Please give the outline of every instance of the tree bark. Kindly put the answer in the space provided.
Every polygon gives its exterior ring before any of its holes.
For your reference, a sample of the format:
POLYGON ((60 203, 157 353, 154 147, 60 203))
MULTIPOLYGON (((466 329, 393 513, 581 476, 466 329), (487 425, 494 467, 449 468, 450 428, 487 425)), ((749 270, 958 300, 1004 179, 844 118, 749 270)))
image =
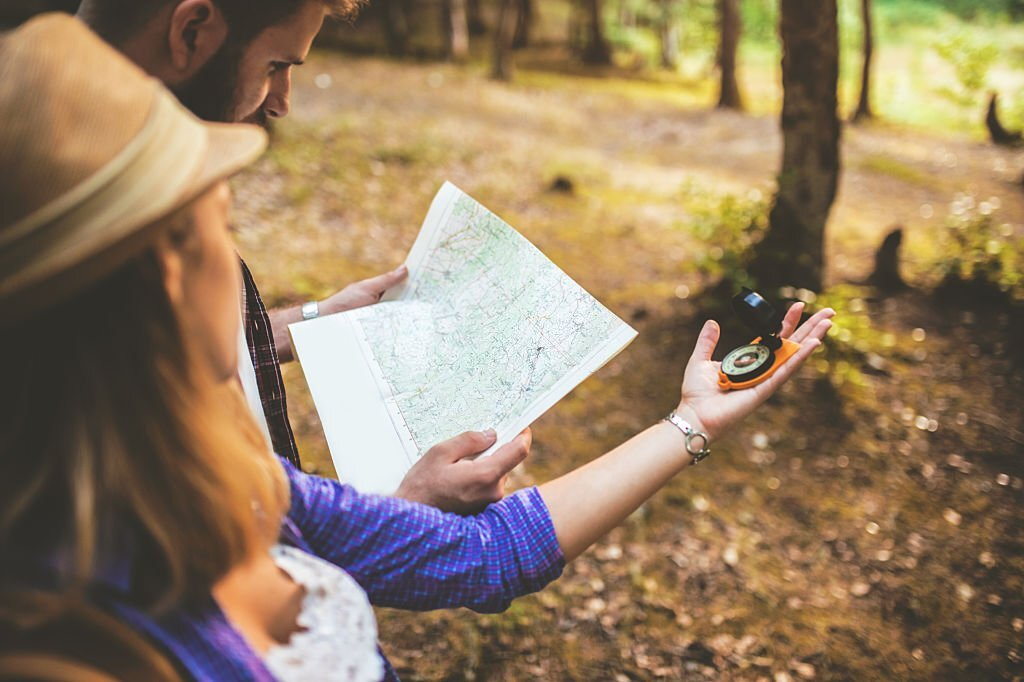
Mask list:
POLYGON ((447 59, 458 62, 464 61, 468 57, 469 47, 469 32, 466 5, 466 0, 442 0, 442 20, 446 41, 445 50, 447 59))
POLYGON ((823 284, 825 227, 836 193, 840 171, 840 143, 841 126, 837 111, 838 57, 837 0, 781 0, 780 31, 783 47, 782 65, 784 97, 781 125, 783 136, 783 158, 774 205, 770 213, 768 233, 756 248, 751 273, 764 288, 772 288, 787 285, 819 291, 823 284))
POLYGON ((678 68, 679 51, 679 30, 677 25, 673 22, 667 22, 659 27, 661 66, 666 69, 675 70, 678 68))
POLYGON ((60 11, 70 13, 75 13, 81 0, 3 0, 0 4, 0 26, 9 27, 14 27, 38 14, 46 12, 60 11))
POLYGON ((873 118, 874 114, 871 104, 871 81, 872 61, 874 48, 872 10, 872 0, 861 0, 863 31, 863 58, 861 88, 858 105, 852 120, 857 121, 873 118))
POLYGON ((736 77, 737 52, 742 28, 742 22, 738 0, 718 0, 718 6, 720 26, 720 43, 718 53, 718 63, 720 75, 720 95, 717 107, 724 108, 742 110, 743 105, 736 77))
POLYGON ((519 0, 514 33, 511 45, 512 49, 521 49, 529 46, 535 17, 535 8, 533 0, 519 0))
POLYGON ((674 70, 678 67, 679 47, 679 41, 680 37, 678 24, 673 14, 672 7, 674 0, 659 0, 658 32, 659 36, 661 63, 663 68, 674 70))
POLYGON ((396 56, 404 56, 408 45, 409 29, 405 5, 405 0, 381 0, 382 18, 384 25, 384 30, 389 54, 396 56))
POLYGON ((487 32, 487 26, 483 19, 480 4, 480 0, 466 0, 467 20, 469 32, 471 36, 476 36, 481 35, 487 32))
POLYGON ((492 78, 503 81, 510 81, 513 76, 513 67, 511 57, 511 47, 518 8, 518 0, 501 0, 498 21, 494 38, 494 52, 492 72, 492 78))
POLYGON ((583 0, 584 6, 587 16, 587 28, 588 34, 587 41, 581 56, 583 63, 593 65, 611 65, 611 49, 604 34, 604 26, 600 0, 583 0))

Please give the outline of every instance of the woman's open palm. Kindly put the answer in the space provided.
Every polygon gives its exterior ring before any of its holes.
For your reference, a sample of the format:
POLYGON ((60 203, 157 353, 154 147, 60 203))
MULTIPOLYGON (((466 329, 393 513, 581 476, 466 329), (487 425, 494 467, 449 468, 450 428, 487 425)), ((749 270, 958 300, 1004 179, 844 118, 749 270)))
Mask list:
POLYGON ((703 430, 713 439, 722 435, 726 430, 751 412, 784 384, 820 344, 831 326, 831 319, 836 313, 828 308, 818 312, 801 325, 797 326, 804 308, 803 303, 796 303, 786 312, 780 336, 801 345, 800 349, 765 381, 751 388, 729 391, 722 390, 718 384, 721 363, 711 359, 720 336, 719 326, 713 320, 705 323, 685 371, 682 387, 682 400, 678 411, 696 419, 695 427, 703 430))

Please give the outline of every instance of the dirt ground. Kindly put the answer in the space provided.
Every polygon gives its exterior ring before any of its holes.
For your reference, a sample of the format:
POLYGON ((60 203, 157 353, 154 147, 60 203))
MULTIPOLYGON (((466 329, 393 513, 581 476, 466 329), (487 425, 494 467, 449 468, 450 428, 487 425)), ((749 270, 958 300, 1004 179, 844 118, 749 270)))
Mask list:
MULTIPOLYGON (((938 234, 953 201, 983 202, 1019 234, 1024 233, 1024 156, 952 133, 942 137, 881 124, 844 130, 844 175, 828 238, 830 290, 816 303, 841 307, 835 342, 775 399, 719 444, 712 459, 683 474, 540 594, 522 599, 500 617, 463 612, 417 614, 380 610, 381 641, 405 680, 839 679, 1021 679, 1024 674, 1024 523, 1024 419, 1021 311, 962 294, 937 297, 925 288, 938 234), (880 236, 897 223, 907 229, 905 272, 914 289, 886 298, 853 283, 866 277, 880 236)), ((476 69, 316 54, 296 75, 292 115, 277 128, 271 154, 235 184, 240 247, 271 305, 327 295, 348 282, 384 271, 402 262, 435 191, 448 178, 507 219, 567 272, 641 332, 636 343, 536 423, 534 451, 516 485, 544 481, 588 461, 659 418, 677 401, 679 380, 696 332, 709 308, 691 254, 708 247, 689 231, 694 193, 769 197, 781 147, 775 118, 709 111, 665 86, 523 73, 513 86, 491 83, 476 69), (561 195, 546 189, 557 175, 571 179, 575 192, 561 195)), ((291 413, 308 470, 332 476, 333 468, 299 367, 286 367, 291 413)), ((743 335, 727 318, 725 345, 743 335)))

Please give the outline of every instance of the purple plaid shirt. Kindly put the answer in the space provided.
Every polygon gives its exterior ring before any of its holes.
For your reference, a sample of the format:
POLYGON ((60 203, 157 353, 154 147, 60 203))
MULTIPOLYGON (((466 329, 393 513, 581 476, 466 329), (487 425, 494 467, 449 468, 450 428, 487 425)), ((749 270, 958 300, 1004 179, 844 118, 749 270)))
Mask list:
MULTIPOLYGON (((559 576, 565 564, 546 505, 535 487, 520 491, 491 506, 475 517, 463 517, 395 498, 362 494, 339 482, 303 474, 285 462, 291 489, 291 508, 282 528, 282 540, 334 563, 353 576, 375 605, 415 610, 467 607, 480 612, 500 612, 515 598, 538 590, 559 576)), ((163 646, 189 676, 198 680, 272 680, 270 673, 211 598, 196 611, 177 611, 156 620, 114 597, 102 605, 163 646)), ((388 665, 385 680, 398 680, 394 670, 388 665)))
POLYGON ((246 339, 255 372, 258 390, 271 439, 274 452, 296 466, 300 465, 298 451, 288 417, 286 392, 280 369, 280 364, 269 316, 250 271, 244 261, 240 258, 245 294, 243 321, 246 339))

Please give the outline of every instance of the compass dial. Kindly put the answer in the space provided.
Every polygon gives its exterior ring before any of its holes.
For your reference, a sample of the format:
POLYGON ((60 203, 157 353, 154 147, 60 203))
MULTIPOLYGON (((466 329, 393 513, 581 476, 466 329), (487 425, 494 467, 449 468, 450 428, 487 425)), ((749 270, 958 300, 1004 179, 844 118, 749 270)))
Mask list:
POLYGON ((732 380, 745 381, 755 378, 768 370, 772 365, 774 355, 768 347, 762 344, 750 344, 738 348, 730 352, 722 361, 722 372, 732 380))

